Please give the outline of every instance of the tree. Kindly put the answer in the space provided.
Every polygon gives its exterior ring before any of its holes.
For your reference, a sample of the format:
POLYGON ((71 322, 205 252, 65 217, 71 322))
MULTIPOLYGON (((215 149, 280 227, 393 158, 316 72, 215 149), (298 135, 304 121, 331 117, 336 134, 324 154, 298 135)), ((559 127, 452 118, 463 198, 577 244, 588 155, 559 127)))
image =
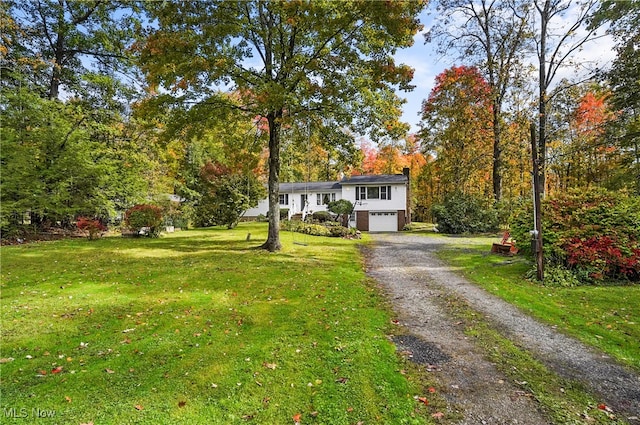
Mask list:
POLYGON ((132 41, 129 24, 134 22, 124 9, 116 16, 116 3, 100 1, 44 1, 3 2, 0 7, 2 30, 0 89, 0 113, 3 125, 0 154, 3 170, 1 182, 3 227, 8 223, 6 217, 22 217, 29 211, 33 225, 70 225, 74 217, 80 215, 106 218, 127 207, 149 193, 144 177, 151 165, 144 144, 132 134, 132 126, 126 120, 128 92, 120 81, 114 77, 115 69, 126 70, 125 48, 132 41))
POLYGON ((266 194, 263 186, 256 176, 251 173, 244 175, 240 172, 231 170, 220 164, 207 163, 201 170, 201 185, 202 195, 198 200, 195 207, 196 225, 200 226, 223 225, 230 229, 235 227, 247 209, 257 206, 259 202, 266 194))
POLYGON ((579 32, 582 28, 586 27, 598 4, 597 0, 574 1, 570 0, 534 0, 534 6, 538 15, 536 34, 535 38, 538 63, 538 128, 538 150, 540 161, 540 193, 545 194, 545 175, 546 165, 548 110, 549 103, 559 90, 552 91, 552 86, 559 71, 569 64, 575 53, 579 51, 583 46, 597 37, 596 33, 597 27, 593 26, 586 28, 584 32, 579 32), (559 30, 555 29, 553 25, 566 19, 566 13, 573 10, 572 19, 559 30))
POLYGON ((556 96, 549 109, 548 168, 547 184, 548 192, 557 191, 564 192, 571 188, 587 188, 593 186, 609 187, 615 168, 619 167, 618 150, 608 142, 605 136, 606 125, 614 116, 608 104, 609 93, 594 83, 569 87, 556 96))
POLYGON ((144 5, 155 22, 149 29, 149 37, 140 45, 141 63, 153 90, 160 85, 166 92, 162 96, 179 105, 235 108, 265 119, 269 137, 269 236, 263 247, 271 251, 280 250, 278 189, 281 163, 281 136, 283 128, 304 122, 312 115, 379 137, 386 129, 385 124, 399 117, 401 102, 392 90, 395 85, 408 91, 412 72, 409 67, 395 64, 392 56, 396 49, 411 45, 420 25, 416 17, 425 4, 415 1, 381 2, 352 1, 347 2, 192 2, 149 2, 144 5), (219 89, 233 88, 239 95, 238 100, 220 96, 219 89))
POLYGON ((354 205, 349 200, 343 199, 338 200, 329 202, 327 206, 327 210, 337 215, 341 222, 344 227, 348 226, 349 217, 354 209, 354 205))
POLYGON ((459 66, 448 69, 439 74, 428 99, 423 102, 420 136, 425 150, 436 158, 433 165, 437 168, 440 196, 457 191, 466 194, 472 194, 482 197, 491 193, 490 187, 492 120, 491 89, 476 67, 459 66))
MULTIPOLYGON (((91 76, 111 74, 124 71, 127 63, 127 49, 133 38, 133 29, 137 21, 134 17, 134 11, 123 1, 90 0, 86 1, 62 0, 23 0, 10 3, 13 16, 19 17, 21 29, 21 44, 28 56, 40 59, 38 73, 33 76, 37 84, 45 90, 44 94, 50 99, 59 99, 61 92, 78 94, 85 93, 91 76)), ((110 84, 118 84, 113 79, 110 84)))
POLYGON ((616 119, 609 122, 607 137, 618 146, 622 159, 618 172, 618 186, 624 186, 628 184, 635 189, 636 193, 640 194, 640 88, 637 82, 637 77, 640 66, 640 50, 637 46, 640 42, 640 1, 625 1, 603 0, 593 18, 590 26, 595 28, 605 23, 609 24, 608 32, 612 34, 616 42, 617 57, 610 70, 602 75, 612 92, 610 103, 617 112, 616 119))
POLYGON ((522 87, 526 74, 522 72, 529 34, 527 15, 530 2, 518 0, 439 0, 437 4, 438 16, 436 25, 426 35, 427 41, 439 40, 441 52, 457 51, 461 60, 470 61, 482 72, 491 90, 493 143, 492 184, 494 199, 498 202, 502 196, 503 174, 503 154, 505 142, 503 138, 504 126, 503 107, 508 91, 518 87, 522 87), (451 25, 451 21, 463 21, 465 25, 451 25))

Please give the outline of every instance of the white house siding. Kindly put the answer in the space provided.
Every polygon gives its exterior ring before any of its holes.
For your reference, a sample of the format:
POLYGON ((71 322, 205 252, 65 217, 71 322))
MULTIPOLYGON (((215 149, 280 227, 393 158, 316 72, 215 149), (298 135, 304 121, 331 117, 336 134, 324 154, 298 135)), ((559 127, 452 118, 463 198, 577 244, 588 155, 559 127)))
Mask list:
POLYGON ((407 220, 407 186, 408 178, 404 175, 378 175, 374 176, 356 176, 342 182, 343 198, 352 202, 355 206, 350 225, 364 231, 376 232, 401 230, 407 220), (381 189, 378 193, 378 199, 372 199, 367 196, 356 196, 356 192, 368 187, 386 187, 390 188, 391 199, 380 199, 382 196, 381 189))

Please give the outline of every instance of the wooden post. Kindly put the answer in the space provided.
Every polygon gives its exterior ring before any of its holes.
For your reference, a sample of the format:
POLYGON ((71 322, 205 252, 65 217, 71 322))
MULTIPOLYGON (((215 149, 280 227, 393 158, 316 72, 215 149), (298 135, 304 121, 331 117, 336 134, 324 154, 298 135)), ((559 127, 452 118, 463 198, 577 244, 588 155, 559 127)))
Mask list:
POLYGON ((540 193, 540 175, 538 153, 535 131, 535 124, 531 123, 530 127, 531 137, 532 156, 533 168, 533 180, 534 202, 534 219, 535 231, 534 235, 535 241, 535 251, 537 271, 537 279, 542 282, 544 278, 544 262, 542 236, 541 210, 540 193))

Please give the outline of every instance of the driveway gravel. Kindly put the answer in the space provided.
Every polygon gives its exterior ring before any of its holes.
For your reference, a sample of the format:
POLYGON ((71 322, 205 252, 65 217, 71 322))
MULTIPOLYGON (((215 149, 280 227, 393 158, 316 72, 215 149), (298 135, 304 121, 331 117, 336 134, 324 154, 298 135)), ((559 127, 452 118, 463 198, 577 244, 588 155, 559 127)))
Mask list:
POLYGON ((449 293, 464 298, 472 308, 486 316, 494 327, 521 347, 528 350, 539 360, 562 377, 582 382, 617 414, 625 418, 633 425, 640 424, 640 376, 629 368, 619 365, 606 355, 577 341, 530 317, 515 307, 470 283, 437 258, 435 254, 444 244, 464 242, 459 238, 433 237, 396 233, 371 234, 375 244, 365 249, 367 273, 379 283, 391 301, 401 325, 405 327, 409 334, 393 338, 399 350, 411 354, 413 361, 427 365, 446 389, 443 394, 452 408, 459 411, 464 419, 458 424, 526 424, 537 425, 550 423, 539 409, 533 397, 495 368, 482 351, 466 335, 447 310, 445 299, 449 293))

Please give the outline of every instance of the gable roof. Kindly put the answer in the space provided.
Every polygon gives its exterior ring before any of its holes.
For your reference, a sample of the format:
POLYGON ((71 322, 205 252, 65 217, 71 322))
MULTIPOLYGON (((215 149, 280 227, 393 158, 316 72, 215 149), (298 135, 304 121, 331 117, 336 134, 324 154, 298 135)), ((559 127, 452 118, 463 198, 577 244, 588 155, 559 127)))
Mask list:
POLYGON ((345 179, 340 182, 343 185, 373 184, 406 184, 407 180, 407 176, 403 174, 388 174, 384 175, 366 175, 352 176, 351 178, 345 179))

